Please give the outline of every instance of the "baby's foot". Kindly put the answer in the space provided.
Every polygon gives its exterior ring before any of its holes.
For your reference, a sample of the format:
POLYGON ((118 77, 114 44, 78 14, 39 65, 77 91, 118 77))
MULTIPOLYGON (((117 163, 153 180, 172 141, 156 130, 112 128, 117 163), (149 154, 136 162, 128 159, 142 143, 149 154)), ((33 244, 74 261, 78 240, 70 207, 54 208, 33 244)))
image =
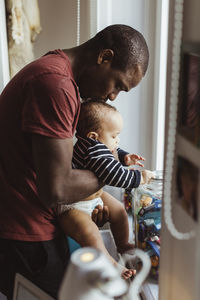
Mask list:
POLYGON ((132 269, 126 269, 126 268, 122 271, 121 276, 122 278, 126 280, 134 276, 135 276, 136 272, 136 270, 132 269))
POLYGON ((128 269, 125 267, 119 264, 117 264, 117 268, 119 269, 121 273, 121 277, 126 280, 134 276, 135 276, 136 272, 136 270, 132 269, 128 269))
POLYGON ((119 245, 117 247, 117 251, 121 254, 122 254, 129 251, 134 249, 134 245, 130 243, 125 243, 127 244, 119 245))

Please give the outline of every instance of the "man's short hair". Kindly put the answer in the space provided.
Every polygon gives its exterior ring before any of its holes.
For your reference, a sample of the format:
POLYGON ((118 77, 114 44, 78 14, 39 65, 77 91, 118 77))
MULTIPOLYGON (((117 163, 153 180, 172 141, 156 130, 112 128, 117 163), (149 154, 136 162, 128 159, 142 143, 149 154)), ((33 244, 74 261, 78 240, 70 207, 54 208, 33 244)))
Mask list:
POLYGON ((112 25, 107 27, 101 31, 97 33, 94 37, 87 42, 89 47, 98 54, 101 50, 106 49, 112 49, 114 52, 114 57, 112 63, 112 67, 119 70, 124 71, 128 70, 128 69, 133 67, 138 64, 142 67, 143 75, 145 75, 148 66, 149 58, 149 52, 148 47, 144 38, 142 34, 136 30, 129 26, 120 24, 115 24, 117 25, 112 25))
POLYGON ((98 130, 102 128, 101 127, 102 122, 105 118, 106 113, 110 111, 117 112, 117 109, 113 106, 108 104, 103 101, 97 100, 99 101, 90 100, 92 101, 87 101, 82 103, 81 106, 80 114, 78 122, 76 129, 76 131, 79 136, 86 137, 89 132, 98 132, 98 130))

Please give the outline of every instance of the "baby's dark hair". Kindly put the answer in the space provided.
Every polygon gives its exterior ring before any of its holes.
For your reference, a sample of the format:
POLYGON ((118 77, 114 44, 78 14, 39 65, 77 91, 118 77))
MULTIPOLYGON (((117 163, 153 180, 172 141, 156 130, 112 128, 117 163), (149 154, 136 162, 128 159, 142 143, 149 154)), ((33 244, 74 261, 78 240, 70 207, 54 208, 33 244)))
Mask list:
POLYGON ((96 132, 101 128, 101 125, 104 118, 105 120, 105 113, 109 111, 113 111, 115 112, 118 110, 113 106, 108 104, 103 101, 97 100, 99 101, 88 101, 81 104, 81 107, 80 114, 76 130, 78 135, 84 137, 86 137, 88 133, 93 131, 96 132))

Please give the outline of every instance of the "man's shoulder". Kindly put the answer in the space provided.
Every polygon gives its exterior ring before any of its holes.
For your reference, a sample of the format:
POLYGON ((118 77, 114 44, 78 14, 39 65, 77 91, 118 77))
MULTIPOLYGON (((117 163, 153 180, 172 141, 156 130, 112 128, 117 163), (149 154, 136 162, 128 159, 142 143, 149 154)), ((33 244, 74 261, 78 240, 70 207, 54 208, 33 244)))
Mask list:
POLYGON ((73 74, 72 73, 71 65, 68 57, 62 50, 58 49, 56 50, 50 51, 45 54, 45 55, 38 59, 38 62, 39 66, 45 70, 46 70, 53 73, 63 75, 68 77, 72 77, 73 74))
POLYGON ((53 91, 59 90, 61 89, 65 91, 70 91, 76 94, 77 94, 78 90, 76 83, 73 76, 70 63, 66 55, 61 51, 52 51, 37 59, 25 67, 21 75, 22 80, 24 83, 24 85, 30 85, 34 87, 39 87, 44 90, 53 91))
POLYGON ((54 50, 56 51, 51 51, 47 53, 43 56, 35 60, 26 66, 23 71, 27 81, 31 80, 32 81, 40 79, 39 80, 41 81, 49 77, 54 78, 54 80, 61 80, 61 77, 67 80, 71 81, 73 78, 73 76, 70 63, 66 55, 60 50, 54 50))

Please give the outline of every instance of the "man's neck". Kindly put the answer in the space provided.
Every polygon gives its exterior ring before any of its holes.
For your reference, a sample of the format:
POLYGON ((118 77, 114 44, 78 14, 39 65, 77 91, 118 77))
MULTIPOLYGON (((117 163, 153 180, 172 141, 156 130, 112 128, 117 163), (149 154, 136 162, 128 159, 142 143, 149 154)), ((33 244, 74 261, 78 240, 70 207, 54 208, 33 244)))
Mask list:
POLYGON ((82 45, 68 49, 63 49, 63 52, 68 56, 71 66, 75 81, 77 82, 78 80, 78 78, 82 70, 83 65, 84 61, 82 58, 82 45), (82 63, 79 62, 82 61, 82 63))

